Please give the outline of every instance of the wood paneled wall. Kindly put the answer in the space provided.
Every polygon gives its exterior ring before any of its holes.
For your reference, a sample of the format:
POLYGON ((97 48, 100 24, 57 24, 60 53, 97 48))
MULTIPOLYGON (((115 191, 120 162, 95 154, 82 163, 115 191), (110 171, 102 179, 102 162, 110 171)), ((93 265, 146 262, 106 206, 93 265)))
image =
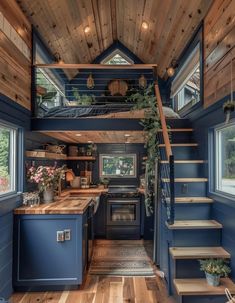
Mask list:
POLYGON ((232 59, 233 79, 233 92, 235 89, 235 18, 235 0, 215 0, 205 19, 204 26, 204 102, 204 106, 207 107, 222 99, 224 97, 230 93, 231 89, 231 61, 232 59))
POLYGON ((30 110, 31 106, 31 25, 19 7, 15 0, 9 0, 5 1, 0 1, 0 93, 8 97, 22 106, 30 110))

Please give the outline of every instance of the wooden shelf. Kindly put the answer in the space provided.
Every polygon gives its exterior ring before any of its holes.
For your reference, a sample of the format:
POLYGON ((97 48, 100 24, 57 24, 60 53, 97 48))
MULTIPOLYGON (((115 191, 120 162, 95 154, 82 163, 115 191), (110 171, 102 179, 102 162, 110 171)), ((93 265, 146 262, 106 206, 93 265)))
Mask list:
POLYGON ((216 221, 214 220, 177 220, 173 223, 175 224, 169 225, 167 222, 166 224, 168 228, 173 230, 178 229, 183 229, 187 230, 192 229, 221 229, 222 227, 222 225, 216 221))
POLYGON ((87 161, 95 161, 96 159, 96 157, 90 156, 75 156, 73 157, 69 156, 68 155, 67 160, 72 160, 87 161))
POLYGON ((52 152, 42 151, 26 151, 26 157, 31 158, 51 159, 54 160, 71 160, 88 161, 95 161, 96 159, 95 157, 91 156, 84 156, 68 157, 68 156, 64 154, 50 153, 52 152))
POLYGON ((66 160, 67 158, 68 157, 64 154, 51 153, 46 151, 26 151, 26 157, 31 158, 40 158, 44 159, 61 160, 66 160))
POLYGON ((173 259, 198 259, 217 258, 230 258, 230 254, 221 247, 170 247, 169 250, 171 255, 173 259))

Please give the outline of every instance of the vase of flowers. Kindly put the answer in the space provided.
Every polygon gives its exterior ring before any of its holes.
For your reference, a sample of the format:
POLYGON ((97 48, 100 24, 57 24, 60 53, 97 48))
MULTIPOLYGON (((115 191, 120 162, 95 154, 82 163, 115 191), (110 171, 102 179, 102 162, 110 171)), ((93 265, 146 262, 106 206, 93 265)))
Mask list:
POLYGON ((39 191, 42 192, 43 196, 43 202, 46 203, 52 202, 54 199, 54 190, 58 187, 59 181, 60 179, 64 179, 64 167, 48 166, 40 166, 36 168, 36 167, 33 166, 28 169, 27 174, 28 180, 33 183, 37 183, 38 185, 39 191))

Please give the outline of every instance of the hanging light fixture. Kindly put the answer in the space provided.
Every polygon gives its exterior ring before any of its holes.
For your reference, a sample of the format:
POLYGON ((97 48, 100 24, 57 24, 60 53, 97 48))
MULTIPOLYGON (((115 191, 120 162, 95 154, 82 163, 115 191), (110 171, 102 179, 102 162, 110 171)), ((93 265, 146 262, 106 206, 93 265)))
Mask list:
POLYGON ((142 23, 142 27, 145 31, 146 30, 149 28, 149 24, 145 21, 143 21, 142 23))
POLYGON ((147 80, 143 74, 142 74, 139 79, 139 86, 141 89, 145 89, 147 86, 147 80))
POLYGON ((93 89, 95 85, 94 82, 94 78, 93 80, 92 74, 90 74, 87 79, 87 88, 89 89, 93 89))
POLYGON ((168 77, 172 77, 175 73, 175 70, 172 66, 167 68, 167 73, 168 77))

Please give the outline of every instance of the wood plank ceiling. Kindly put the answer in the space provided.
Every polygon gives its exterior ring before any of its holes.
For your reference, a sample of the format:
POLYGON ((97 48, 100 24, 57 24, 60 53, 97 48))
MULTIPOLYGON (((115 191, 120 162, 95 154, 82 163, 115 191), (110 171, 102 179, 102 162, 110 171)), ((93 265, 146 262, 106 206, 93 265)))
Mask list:
POLYGON ((97 143, 144 143, 145 141, 145 133, 142 131, 53 131, 54 132, 50 131, 46 132, 41 132, 60 141, 68 143, 88 143, 92 142, 97 143))
POLYGON ((177 59, 210 7, 212 0, 95 0, 17 0, 22 9, 32 23, 38 30, 49 48, 66 63, 90 63, 100 54, 111 45, 114 41, 119 40, 145 63, 157 63, 159 75, 163 77, 167 68, 173 59, 177 59), (147 22, 149 26, 146 31, 141 26, 143 21, 147 22), (84 29, 89 25, 90 31, 85 34, 84 29))

